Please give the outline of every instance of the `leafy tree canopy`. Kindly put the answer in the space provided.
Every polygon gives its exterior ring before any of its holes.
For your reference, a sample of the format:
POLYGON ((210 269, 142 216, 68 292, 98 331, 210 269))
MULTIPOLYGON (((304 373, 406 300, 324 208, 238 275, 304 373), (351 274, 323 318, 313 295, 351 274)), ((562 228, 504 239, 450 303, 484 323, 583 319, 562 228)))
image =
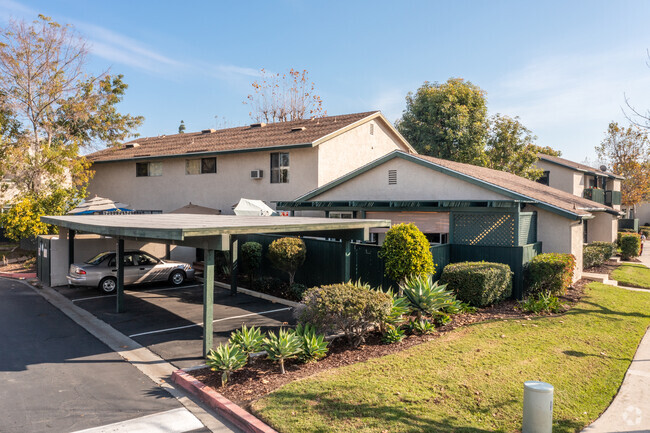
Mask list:
POLYGON ((531 131, 521 124, 518 117, 513 118, 497 114, 490 119, 490 126, 488 133, 486 155, 487 167, 498 170, 509 172, 536 181, 544 172, 533 164, 538 161, 538 147, 532 143, 537 138, 532 135, 531 131))

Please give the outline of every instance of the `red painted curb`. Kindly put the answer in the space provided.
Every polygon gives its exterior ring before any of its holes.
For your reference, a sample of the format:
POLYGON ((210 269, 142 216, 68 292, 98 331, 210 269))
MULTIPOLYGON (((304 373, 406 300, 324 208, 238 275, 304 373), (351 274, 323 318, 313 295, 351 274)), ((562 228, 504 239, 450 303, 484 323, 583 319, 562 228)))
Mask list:
POLYGON ((182 370, 175 370, 172 375, 172 381, 190 393, 197 396, 204 402, 220 414, 247 433, 279 433, 267 425, 263 422, 228 399, 213 389, 182 370))
POLYGON ((16 273, 0 272, 0 277, 12 278, 17 279, 29 279, 36 278, 38 274, 34 273, 16 273))

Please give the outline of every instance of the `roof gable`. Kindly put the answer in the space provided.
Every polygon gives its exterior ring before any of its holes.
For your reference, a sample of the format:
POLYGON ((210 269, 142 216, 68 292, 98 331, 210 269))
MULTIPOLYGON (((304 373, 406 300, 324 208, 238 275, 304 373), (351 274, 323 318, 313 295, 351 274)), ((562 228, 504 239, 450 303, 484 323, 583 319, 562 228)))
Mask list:
POLYGON ((541 153, 538 153, 538 158, 542 161, 561 166, 577 171, 593 175, 604 176, 616 179, 624 179, 624 177, 611 172, 605 171, 600 170, 586 165, 562 158, 555 156, 545 154, 541 153))

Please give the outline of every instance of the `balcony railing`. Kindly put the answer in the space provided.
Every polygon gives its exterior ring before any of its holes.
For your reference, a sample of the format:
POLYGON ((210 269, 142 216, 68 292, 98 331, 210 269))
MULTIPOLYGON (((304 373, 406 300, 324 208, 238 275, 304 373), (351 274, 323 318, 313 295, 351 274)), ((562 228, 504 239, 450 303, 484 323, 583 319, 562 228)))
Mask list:
POLYGON ((621 205, 621 191, 605 191, 605 203, 607 206, 620 205, 621 205))
POLYGON ((597 188, 585 188, 583 193, 583 197, 590 200, 603 204, 605 203, 605 192, 603 189, 597 188))

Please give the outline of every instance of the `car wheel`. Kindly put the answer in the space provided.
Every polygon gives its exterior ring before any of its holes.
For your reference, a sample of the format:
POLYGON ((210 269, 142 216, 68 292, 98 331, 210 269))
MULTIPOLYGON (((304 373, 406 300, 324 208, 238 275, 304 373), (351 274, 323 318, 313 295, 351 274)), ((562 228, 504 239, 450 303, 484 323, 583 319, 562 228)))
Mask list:
POLYGON ((117 287, 117 282, 116 278, 112 277, 107 277, 103 279, 102 279, 99 284, 99 288, 103 293, 108 294, 115 292, 117 287))
POLYGON ((180 270, 176 270, 171 273, 169 277, 169 281, 172 285, 177 286, 178 286, 184 283, 185 279, 185 273, 180 270))

